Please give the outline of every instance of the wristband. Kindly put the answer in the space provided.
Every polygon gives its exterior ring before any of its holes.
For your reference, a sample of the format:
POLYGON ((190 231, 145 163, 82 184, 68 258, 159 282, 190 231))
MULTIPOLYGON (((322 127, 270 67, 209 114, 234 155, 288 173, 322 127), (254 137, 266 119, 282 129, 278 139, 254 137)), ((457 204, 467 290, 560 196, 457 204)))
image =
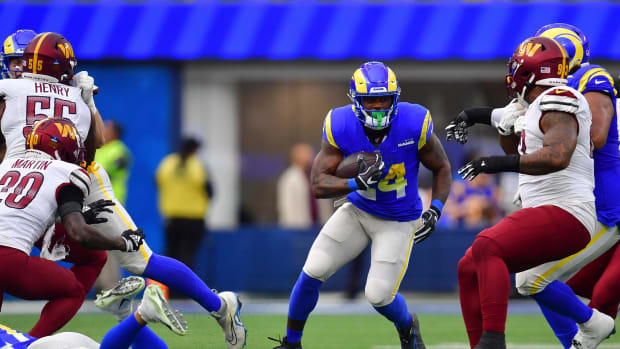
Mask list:
POLYGON ((440 213, 441 213, 442 210, 444 205, 439 199, 435 199, 431 202, 430 206, 433 207, 437 208, 440 213))
POLYGON ((493 109, 492 107, 477 107, 473 108, 469 108, 464 110, 464 111, 468 118, 471 123, 476 124, 484 124, 491 125, 491 117, 493 109))
POLYGON ((355 178, 352 178, 348 180, 348 185, 350 189, 354 191, 359 189, 359 186, 356 181, 355 178))

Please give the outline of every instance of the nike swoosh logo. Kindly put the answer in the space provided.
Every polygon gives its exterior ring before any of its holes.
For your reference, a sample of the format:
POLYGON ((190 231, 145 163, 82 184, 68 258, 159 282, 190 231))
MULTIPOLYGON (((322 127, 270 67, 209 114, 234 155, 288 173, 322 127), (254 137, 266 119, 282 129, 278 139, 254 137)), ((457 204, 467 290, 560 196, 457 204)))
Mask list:
POLYGON ((379 181, 369 179, 367 183, 369 185, 371 185, 376 183, 379 181))
POLYGON ((605 82, 605 80, 594 80, 595 84, 600 84, 605 82))

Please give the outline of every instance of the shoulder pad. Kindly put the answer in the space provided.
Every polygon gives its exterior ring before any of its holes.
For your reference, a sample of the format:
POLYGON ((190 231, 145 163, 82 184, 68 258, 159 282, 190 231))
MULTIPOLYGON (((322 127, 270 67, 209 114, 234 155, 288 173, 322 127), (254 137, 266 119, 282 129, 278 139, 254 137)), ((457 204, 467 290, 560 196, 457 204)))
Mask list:
POLYGON ((563 112, 572 114, 576 114, 579 109, 579 102, 578 98, 575 93, 567 89, 558 88, 550 90, 544 92, 540 102, 539 107, 542 112, 555 111, 563 112))
POLYGON ((81 168, 79 168, 72 171, 70 175, 70 182, 77 187, 83 192, 85 198, 89 195, 89 191, 90 177, 87 171, 81 168))

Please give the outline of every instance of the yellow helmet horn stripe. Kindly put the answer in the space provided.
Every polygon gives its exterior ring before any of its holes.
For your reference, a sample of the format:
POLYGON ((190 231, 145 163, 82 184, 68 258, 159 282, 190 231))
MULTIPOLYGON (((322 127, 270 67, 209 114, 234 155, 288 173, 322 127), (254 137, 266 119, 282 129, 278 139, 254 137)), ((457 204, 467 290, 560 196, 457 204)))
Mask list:
POLYGON ((584 49, 579 36, 572 31, 568 29, 564 28, 552 28, 544 32, 539 36, 554 39, 559 38, 564 38, 570 40, 573 44, 575 48, 575 52, 569 63, 569 70, 576 66, 580 65, 584 58, 584 49))
POLYGON ((395 73, 391 70, 393 69, 388 68, 388 92, 396 92, 397 90, 397 81, 395 73))
POLYGON ((353 78, 355 82, 355 89, 357 93, 368 93, 368 90, 365 78, 361 70, 362 69, 357 69, 354 73, 353 78))
POLYGON ((37 73, 38 54, 40 47, 45 39, 50 33, 48 32, 46 33, 44 33, 37 43, 37 44, 34 51, 33 64, 33 74, 37 74, 37 73))

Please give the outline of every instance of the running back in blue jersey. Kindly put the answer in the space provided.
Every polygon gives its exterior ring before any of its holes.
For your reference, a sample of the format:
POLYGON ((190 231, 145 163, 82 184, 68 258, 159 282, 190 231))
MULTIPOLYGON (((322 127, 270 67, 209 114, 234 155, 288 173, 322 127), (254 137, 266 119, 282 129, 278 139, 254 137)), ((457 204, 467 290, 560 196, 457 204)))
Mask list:
POLYGON ((373 152, 378 149, 382 156, 385 166, 381 181, 366 191, 360 190, 350 193, 347 197, 355 206, 373 215, 390 220, 407 221, 418 219, 422 211, 422 203, 418 193, 418 176, 419 160, 416 153, 425 145, 433 130, 433 123, 429 110, 419 105, 402 102, 398 104, 398 117, 394 119, 387 137, 377 148, 371 144, 364 132, 363 126, 355 115, 352 105, 332 109, 328 114, 325 120, 323 130, 323 139, 341 151, 345 157, 351 154, 362 151, 373 152))
MULTIPOLYGON (((620 179, 620 157, 617 113, 615 113, 611 121, 606 143, 602 148, 594 151, 595 186, 594 193, 596 202, 597 218, 600 222, 608 226, 613 226, 620 222, 620 179)), ((594 91, 598 91, 610 96, 615 109, 617 92, 614 87, 614 80, 607 70, 598 65, 587 64, 568 77, 568 85, 576 89, 583 94, 594 91)))
POLYGON ((22 349, 26 349, 31 343, 38 339, 33 337, 26 334, 22 333, 4 325, 0 324, 0 348, 22 349))

